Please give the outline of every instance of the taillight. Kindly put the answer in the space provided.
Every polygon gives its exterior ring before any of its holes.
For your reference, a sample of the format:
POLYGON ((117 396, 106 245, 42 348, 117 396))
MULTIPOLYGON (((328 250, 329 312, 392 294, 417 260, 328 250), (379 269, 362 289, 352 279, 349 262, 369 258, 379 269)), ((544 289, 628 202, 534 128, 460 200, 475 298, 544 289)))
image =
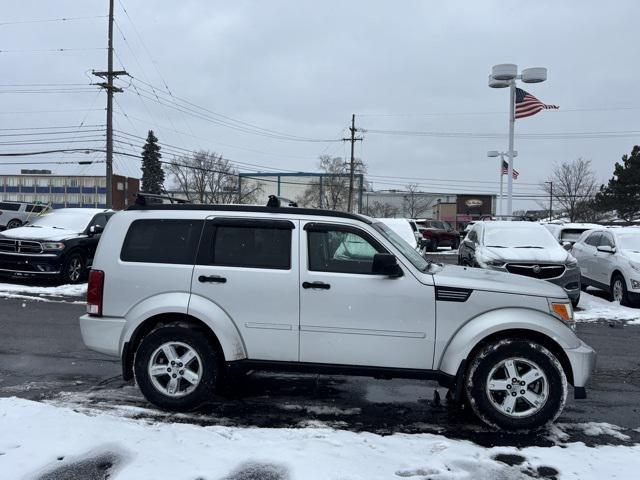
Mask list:
POLYGON ((87 297, 87 313, 94 316, 102 316, 103 294, 105 273, 103 271, 97 270, 91 270, 89 274, 87 297))

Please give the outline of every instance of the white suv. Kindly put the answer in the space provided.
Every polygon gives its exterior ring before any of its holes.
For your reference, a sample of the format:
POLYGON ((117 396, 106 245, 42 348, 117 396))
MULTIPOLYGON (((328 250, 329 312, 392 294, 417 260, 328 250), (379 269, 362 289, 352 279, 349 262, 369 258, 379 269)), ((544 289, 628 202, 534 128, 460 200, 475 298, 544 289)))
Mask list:
POLYGON ((124 379, 135 378, 146 399, 162 408, 179 411, 195 408, 212 398, 229 373, 256 370, 308 372, 437 380, 448 389, 451 402, 467 402, 484 422, 505 429, 533 428, 553 420, 561 413, 571 383, 577 398, 586 398, 585 386, 595 363, 595 352, 574 334, 572 306, 563 289, 547 282, 499 272, 430 263, 381 222, 359 215, 319 210, 228 205, 216 206, 182 204, 135 206, 114 215, 103 233, 90 275, 86 314, 79 320, 84 341, 89 348, 122 358, 124 379))
POLYGON ((640 227, 623 227, 621 228, 602 228, 585 232, 573 246, 572 253, 579 263, 582 287, 593 286, 610 292, 613 300, 625 305, 640 305, 640 227))

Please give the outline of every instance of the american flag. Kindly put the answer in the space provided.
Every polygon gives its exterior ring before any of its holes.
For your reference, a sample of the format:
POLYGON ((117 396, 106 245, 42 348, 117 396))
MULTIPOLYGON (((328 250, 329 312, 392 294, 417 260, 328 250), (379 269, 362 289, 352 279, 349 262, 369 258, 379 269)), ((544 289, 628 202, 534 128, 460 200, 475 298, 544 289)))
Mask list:
POLYGON ((536 114, 544 109, 558 109, 559 107, 555 105, 549 105, 545 104, 529 93, 519 88, 516 88, 515 115, 515 119, 525 118, 536 114))
MULTIPOLYGON (((503 160, 502 164, 502 168, 501 175, 508 175, 508 164, 507 162, 503 160)), ((517 179, 519 175, 519 172, 514 169, 513 170, 513 174, 512 172, 513 179, 517 179)))

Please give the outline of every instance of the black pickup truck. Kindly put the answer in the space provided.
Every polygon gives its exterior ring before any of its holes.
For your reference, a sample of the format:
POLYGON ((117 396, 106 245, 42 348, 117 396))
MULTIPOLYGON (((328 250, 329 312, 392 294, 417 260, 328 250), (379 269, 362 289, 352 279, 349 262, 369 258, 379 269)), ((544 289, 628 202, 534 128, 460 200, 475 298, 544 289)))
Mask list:
POLYGON ((27 226, 16 228, 0 233, 0 275, 16 277, 39 277, 53 279, 62 283, 80 283, 91 265, 100 236, 110 216, 116 213, 111 210, 83 208, 67 208, 56 210, 39 218, 27 226))

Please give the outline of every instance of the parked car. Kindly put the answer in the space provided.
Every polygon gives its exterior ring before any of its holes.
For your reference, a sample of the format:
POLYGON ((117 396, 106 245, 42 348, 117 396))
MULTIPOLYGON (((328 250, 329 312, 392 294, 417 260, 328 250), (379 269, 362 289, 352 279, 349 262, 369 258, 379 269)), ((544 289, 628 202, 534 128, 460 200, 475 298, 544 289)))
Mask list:
POLYGON ((377 220, 383 223, 393 230, 396 234, 409 244, 413 248, 418 248, 417 238, 414 232, 413 228, 418 228, 413 221, 403 218, 378 218, 377 220))
POLYGON ((588 230, 601 228, 601 225, 586 223, 544 223, 543 226, 549 230, 560 244, 571 246, 579 239, 584 232, 588 230))
POLYGON ((506 429, 535 428, 557 418, 566 400, 568 384, 572 384, 576 398, 585 398, 585 387, 594 365, 595 354, 573 331, 573 310, 564 290, 556 285, 521 276, 435 264, 425 259, 383 223, 361 215, 312 209, 226 205, 136 205, 113 216, 98 247, 89 279, 86 314, 80 318, 82 337, 88 348, 121 358, 124 379, 135 379, 145 398, 162 409, 189 411, 210 400, 230 376, 255 370, 263 370, 434 379, 449 388, 451 402, 466 401, 485 423, 506 429))
POLYGON ((423 236, 426 249, 433 252, 438 250, 439 247, 450 247, 453 249, 457 249, 460 243, 460 233, 453 229, 453 228, 447 221, 433 220, 418 220, 417 223, 424 228, 423 232, 423 236))
POLYGON ((462 265, 502 271, 548 281, 562 287, 570 298, 573 305, 577 306, 580 296, 580 271, 576 259, 562 247, 545 227, 535 222, 513 221, 494 221, 490 222, 477 222, 460 245, 457 262, 462 265))
POLYGON ((39 204, 24 202, 0 201, 0 230, 17 228, 29 222, 32 222, 41 215, 51 210, 48 205, 39 204))
POLYGON ((572 253, 579 262, 582 286, 592 286, 609 292, 613 300, 625 305, 640 305, 640 227, 601 228, 585 232, 573 246, 572 253))
POLYGON ((59 209, 40 217, 28 225, 0 233, 0 273, 6 275, 39 277, 56 279, 62 283, 77 283, 83 280, 86 272, 91 265, 100 236, 113 211, 100 209, 67 208, 59 209))

